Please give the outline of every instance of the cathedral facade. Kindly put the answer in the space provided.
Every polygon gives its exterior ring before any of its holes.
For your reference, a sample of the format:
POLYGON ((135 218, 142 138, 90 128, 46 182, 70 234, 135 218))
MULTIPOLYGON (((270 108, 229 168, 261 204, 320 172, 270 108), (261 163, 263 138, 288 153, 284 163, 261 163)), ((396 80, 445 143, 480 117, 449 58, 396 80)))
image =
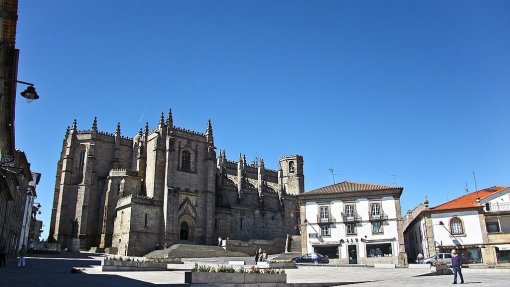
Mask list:
POLYGON ((79 238, 81 250, 93 247, 116 249, 120 254, 140 256, 161 247, 179 243, 216 244, 218 237, 243 240, 279 238, 298 233, 296 212, 298 208, 296 196, 304 192, 303 157, 299 155, 280 157, 278 170, 267 169, 262 159, 248 164, 245 157, 240 155, 237 161, 227 160, 225 151, 215 152, 212 124, 209 120, 205 134, 174 126, 171 110, 165 119, 163 113, 156 128, 150 131, 148 125, 133 138, 122 136, 119 124, 114 134, 98 131, 96 118, 90 130, 78 131, 76 121, 67 129, 57 170, 49 238, 68 248, 72 238, 79 238))

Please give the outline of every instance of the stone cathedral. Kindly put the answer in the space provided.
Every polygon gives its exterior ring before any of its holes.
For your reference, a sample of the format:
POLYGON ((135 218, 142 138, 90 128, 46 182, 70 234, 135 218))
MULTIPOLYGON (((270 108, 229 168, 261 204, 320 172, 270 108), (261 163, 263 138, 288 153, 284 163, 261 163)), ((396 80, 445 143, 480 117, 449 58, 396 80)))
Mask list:
POLYGON ((216 244, 219 236, 239 240, 279 238, 298 233, 297 217, 292 215, 298 210, 296 195, 304 192, 303 157, 298 155, 280 157, 278 170, 266 169, 263 159, 248 163, 241 154, 237 162, 226 159, 226 151, 215 152, 212 123, 208 121, 205 133, 195 132, 174 126, 171 110, 166 117, 162 114, 157 127, 151 131, 147 123, 134 138, 122 136, 119 123, 114 134, 98 131, 96 118, 90 130, 78 130, 76 121, 67 129, 57 169, 49 238, 62 244, 63 248, 68 247, 72 238, 79 238, 80 249, 88 249, 92 247, 109 248, 123 254, 141 256, 157 248, 178 243, 216 244))

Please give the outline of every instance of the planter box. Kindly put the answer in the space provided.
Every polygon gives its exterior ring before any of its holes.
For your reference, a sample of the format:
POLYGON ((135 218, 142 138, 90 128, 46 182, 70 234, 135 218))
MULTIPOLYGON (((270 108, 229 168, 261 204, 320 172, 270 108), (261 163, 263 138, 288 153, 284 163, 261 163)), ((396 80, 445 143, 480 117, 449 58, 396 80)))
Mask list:
POLYGON ((436 266, 431 268, 432 272, 436 274, 437 275, 450 275, 454 273, 452 271, 448 266, 444 265, 439 265, 441 266, 436 266))
POLYGON ((110 260, 104 260, 102 264, 102 271, 162 271, 167 270, 167 263, 143 262, 130 261, 110 260))
POLYGON ((287 279, 287 274, 267 274, 245 273, 225 273, 203 272, 185 272, 185 283, 190 284, 220 283, 227 284, 244 284, 267 283, 286 283, 287 279))
POLYGON ((297 267, 296 263, 290 262, 269 262, 269 268, 282 269, 288 269, 297 268, 297 267))

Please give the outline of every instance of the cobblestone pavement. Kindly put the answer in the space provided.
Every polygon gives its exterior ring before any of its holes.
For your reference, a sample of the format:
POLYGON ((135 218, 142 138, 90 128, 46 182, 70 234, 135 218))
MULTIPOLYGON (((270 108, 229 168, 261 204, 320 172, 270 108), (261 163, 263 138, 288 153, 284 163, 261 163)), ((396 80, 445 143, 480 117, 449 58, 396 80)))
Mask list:
MULTIPOLYGON (((0 269, 0 286, 34 287, 43 286, 69 286, 73 287, 90 286, 126 287, 137 286, 168 286, 184 283, 184 270, 192 268, 194 262, 198 262, 212 265, 225 263, 228 259, 217 259, 219 258, 186 260, 186 264, 170 265, 175 271, 120 272, 101 272, 100 268, 101 258, 96 254, 81 253, 81 254, 66 253, 57 256, 39 257, 27 257, 27 268, 16 268, 16 260, 9 261, 7 267, 0 269), (73 266, 83 272, 77 273, 72 273, 73 266)), ((297 269, 287 269, 288 283, 301 283, 301 287, 311 283, 328 283, 332 286, 341 285, 370 287, 425 286, 450 286, 453 281, 453 275, 429 276, 423 276, 428 270, 402 268, 392 269, 376 269, 367 267, 301 266, 297 269)), ((506 287, 510 278, 510 270, 474 270, 464 269, 465 283, 474 286, 506 287)), ((246 258, 248 264, 252 263, 249 258, 246 258)))

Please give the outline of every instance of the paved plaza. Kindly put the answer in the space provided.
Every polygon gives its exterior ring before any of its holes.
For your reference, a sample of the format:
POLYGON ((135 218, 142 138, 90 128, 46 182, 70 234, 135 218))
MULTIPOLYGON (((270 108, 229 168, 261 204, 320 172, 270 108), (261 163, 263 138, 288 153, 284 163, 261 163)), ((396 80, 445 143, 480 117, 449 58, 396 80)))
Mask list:
MULTIPOLYGON (((170 265, 176 269, 172 271, 120 272, 100 272, 101 257, 97 254, 85 253, 78 254, 66 253, 57 256, 37 257, 27 257, 27 268, 17 268, 15 260, 9 261, 7 267, 0 269, 0 286, 31 286, 70 286, 74 287, 89 286, 127 287, 136 286, 174 286, 184 284, 184 270, 189 269, 194 265, 193 260, 185 260, 186 264, 170 265), (71 273, 72 268, 79 269, 80 273, 71 273)), ((400 286, 450 286, 453 281, 453 275, 423 276, 428 270, 402 268, 392 269, 378 269, 366 267, 301 266, 297 269, 287 269, 288 283, 293 283, 297 286, 313 286, 318 283, 329 283, 321 286, 338 286, 342 285, 371 287, 400 286)), ((510 270, 486 270, 464 269, 465 283, 471 286, 507 286, 510 278, 510 270)), ((229 259, 221 258, 195 259, 195 261, 207 264, 221 264, 229 259)), ((250 263, 251 258, 245 258, 250 263)))

